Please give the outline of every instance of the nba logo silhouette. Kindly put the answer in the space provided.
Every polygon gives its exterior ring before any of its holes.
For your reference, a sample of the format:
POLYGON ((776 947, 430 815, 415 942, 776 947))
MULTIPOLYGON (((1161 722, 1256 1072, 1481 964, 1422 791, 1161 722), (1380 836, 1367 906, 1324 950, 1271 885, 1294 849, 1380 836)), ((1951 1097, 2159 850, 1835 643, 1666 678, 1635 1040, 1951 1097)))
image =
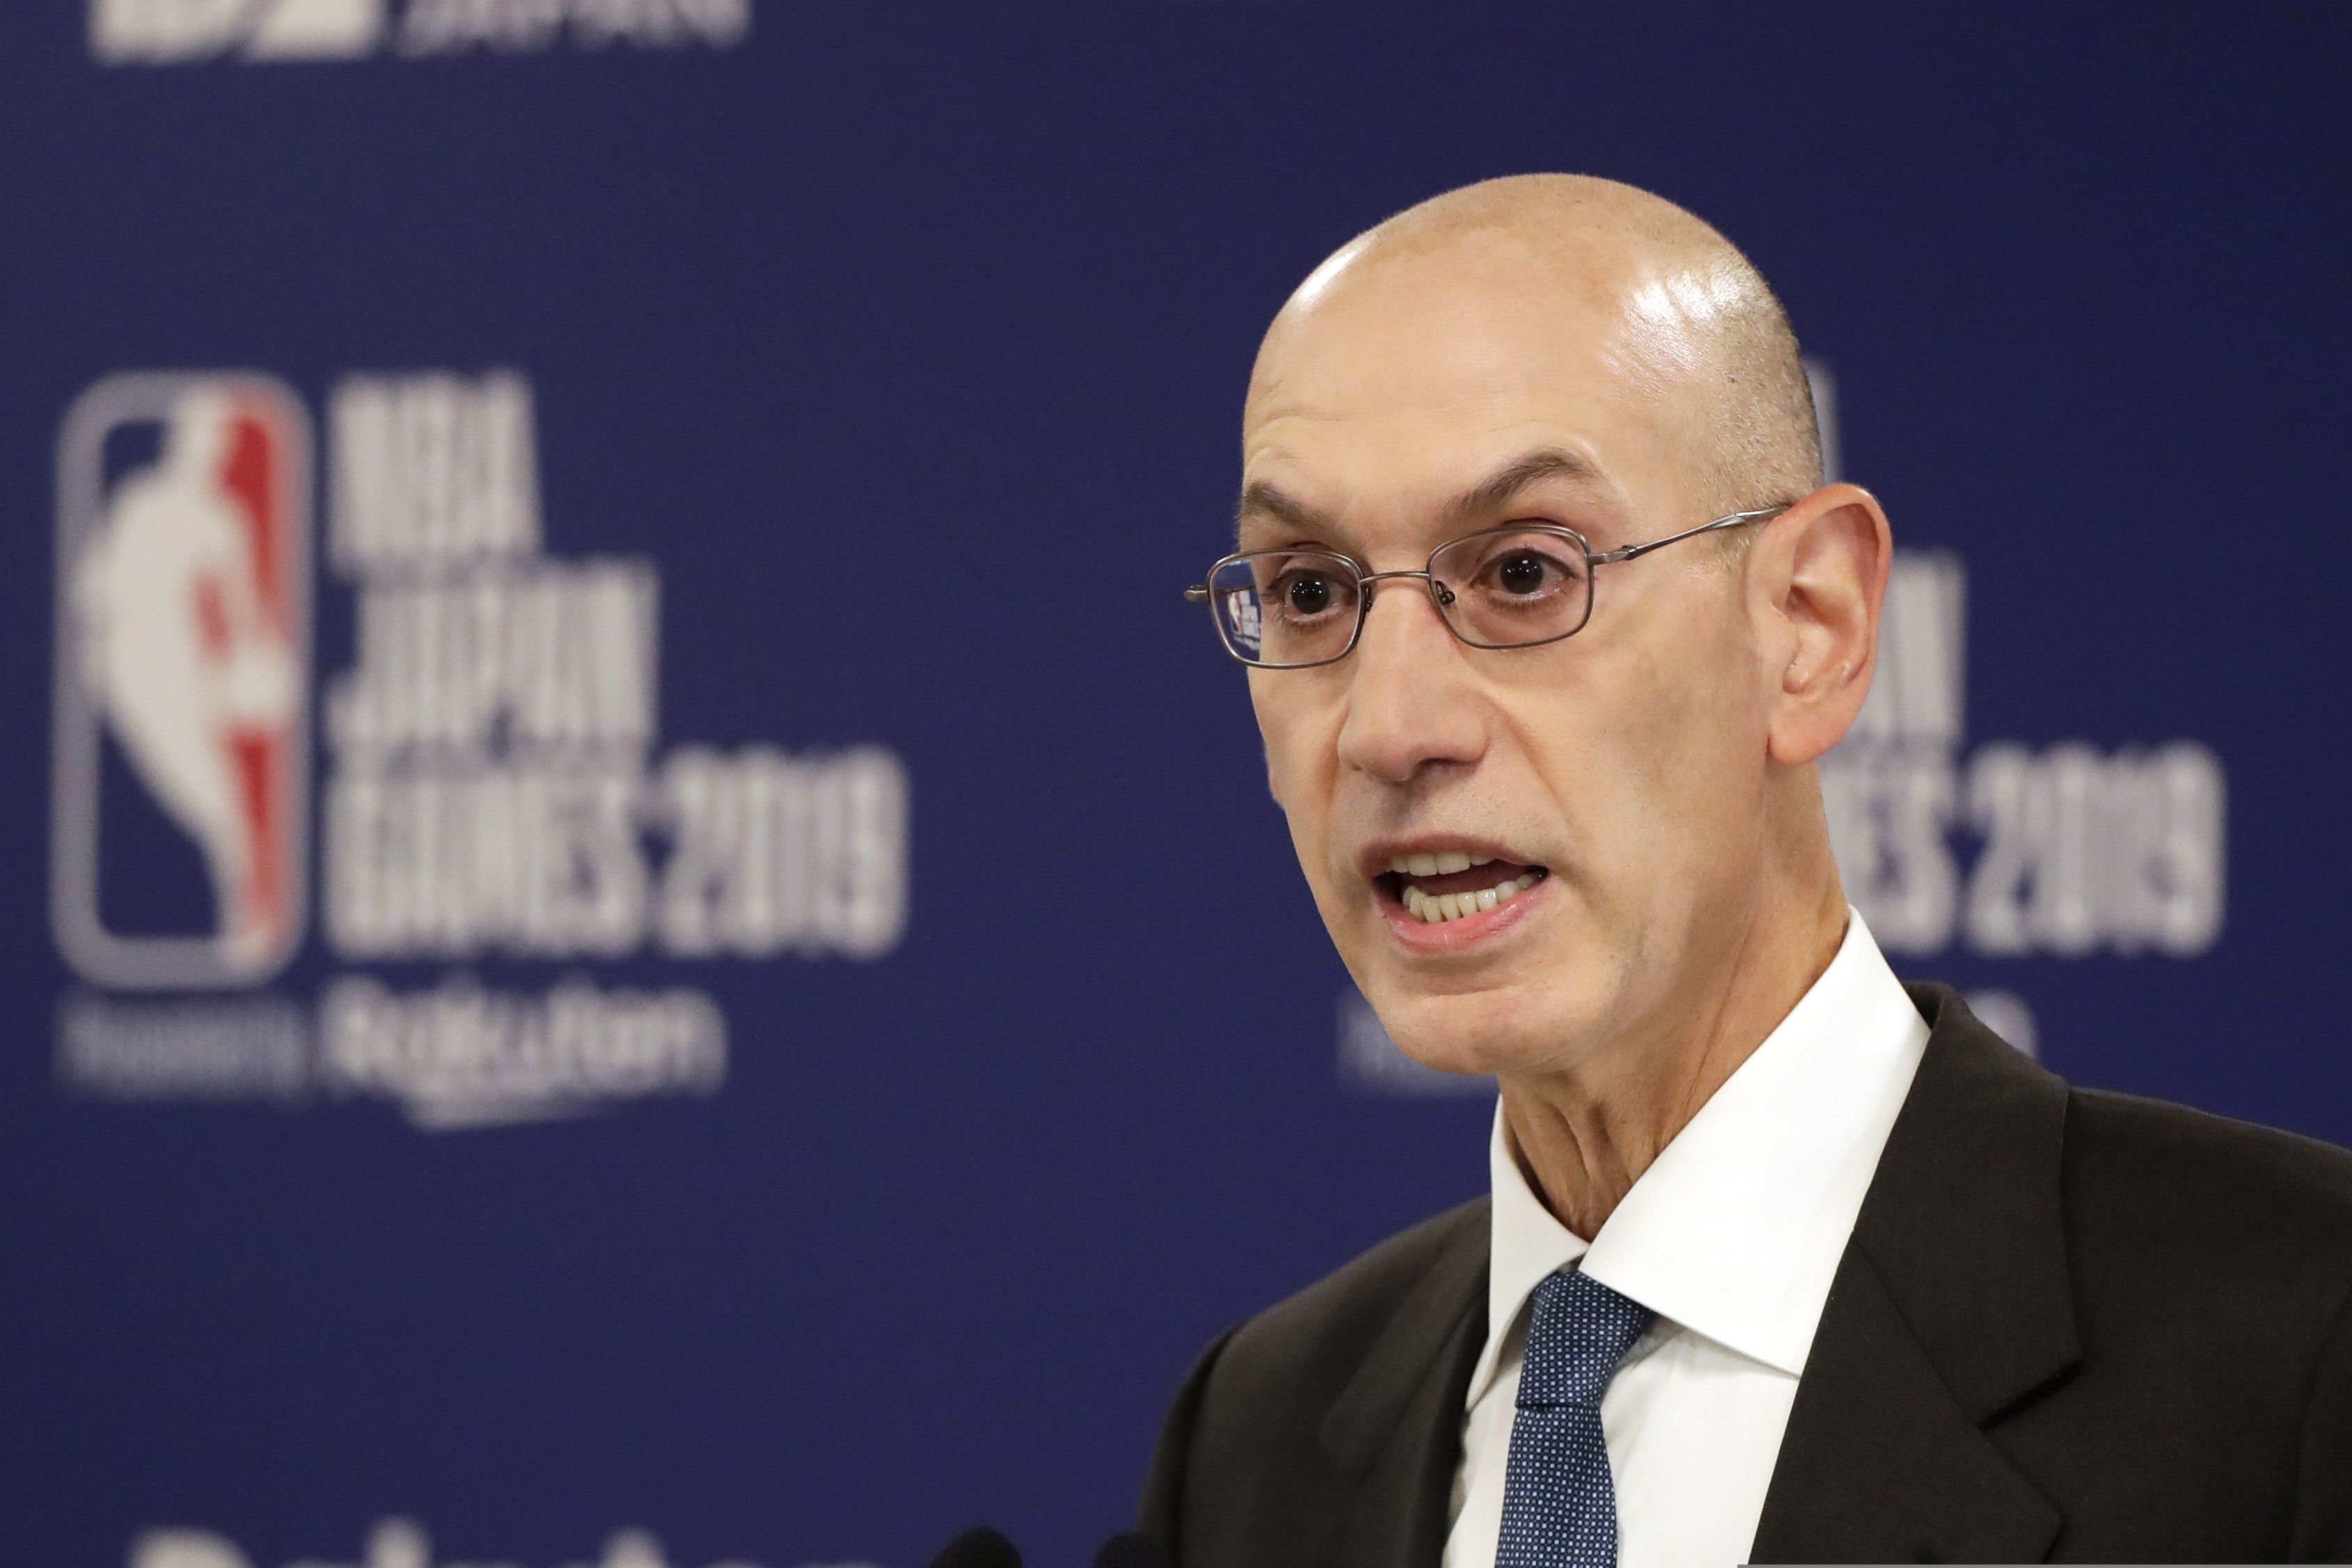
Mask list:
POLYGON ((63 956, 89 982, 118 988, 208 988, 255 984, 282 968, 302 939, 308 862, 310 451, 307 418, 296 397, 267 377, 237 375, 122 374, 95 384, 72 405, 59 438, 52 921, 63 956))

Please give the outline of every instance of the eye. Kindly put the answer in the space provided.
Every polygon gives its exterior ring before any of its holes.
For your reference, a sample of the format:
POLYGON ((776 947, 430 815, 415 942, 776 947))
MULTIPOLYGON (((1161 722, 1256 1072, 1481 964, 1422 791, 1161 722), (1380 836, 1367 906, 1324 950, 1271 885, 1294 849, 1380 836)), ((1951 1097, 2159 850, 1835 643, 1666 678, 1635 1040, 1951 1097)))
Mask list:
POLYGON ((1502 557, 1494 569, 1497 585, 1508 593, 1525 595, 1541 591, 1548 584, 1547 561, 1532 551, 1522 550, 1502 557))
POLYGON ((1556 591, 1579 575, 1568 563, 1545 550, 1522 545, 1499 552, 1486 564, 1482 575, 1487 587, 1507 598, 1531 598, 1556 591))
POLYGON ((1297 617, 1310 618, 1329 612, 1339 595, 1339 588, 1328 573, 1314 569, 1294 569, 1284 573, 1276 585, 1276 596, 1289 613, 1297 617))

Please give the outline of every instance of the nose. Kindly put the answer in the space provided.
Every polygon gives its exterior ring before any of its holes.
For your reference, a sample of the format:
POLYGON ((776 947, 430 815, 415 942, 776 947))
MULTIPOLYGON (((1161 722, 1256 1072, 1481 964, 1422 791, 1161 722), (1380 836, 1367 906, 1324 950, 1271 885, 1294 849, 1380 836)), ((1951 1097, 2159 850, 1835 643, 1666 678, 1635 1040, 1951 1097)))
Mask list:
POLYGON ((1374 595, 1349 664, 1347 711, 1339 739, 1340 762, 1389 783, 1404 784, 1432 767, 1475 762, 1484 750, 1485 735, 1478 705, 1467 699, 1468 649, 1454 638, 1418 575, 1368 584, 1374 595))

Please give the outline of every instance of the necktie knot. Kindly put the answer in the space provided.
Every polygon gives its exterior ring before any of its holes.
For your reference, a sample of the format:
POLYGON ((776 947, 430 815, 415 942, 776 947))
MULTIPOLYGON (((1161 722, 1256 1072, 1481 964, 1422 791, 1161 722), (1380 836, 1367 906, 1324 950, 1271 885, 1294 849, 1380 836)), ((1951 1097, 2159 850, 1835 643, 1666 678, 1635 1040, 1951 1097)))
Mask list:
POLYGON ((1522 1409, 1559 1406, 1597 1406, 1618 1366, 1653 1321, 1652 1312, 1573 1268, 1549 1275, 1536 1289, 1517 1403, 1522 1409))

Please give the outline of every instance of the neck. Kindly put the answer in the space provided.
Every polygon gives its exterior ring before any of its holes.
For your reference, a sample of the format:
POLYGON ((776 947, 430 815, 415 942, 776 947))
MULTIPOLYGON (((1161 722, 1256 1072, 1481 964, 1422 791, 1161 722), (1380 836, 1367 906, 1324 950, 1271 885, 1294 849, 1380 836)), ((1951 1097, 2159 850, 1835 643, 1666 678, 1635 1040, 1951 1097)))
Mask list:
POLYGON ((1558 1219, 1578 1236, 1591 1239, 1649 1165, 1794 1007, 1832 962, 1844 936, 1847 906, 1832 866, 1822 885, 1799 897, 1757 900, 1743 928, 1728 935, 1725 957, 1678 977, 1660 1013, 1568 1068, 1527 1076, 1505 1075, 1500 1084, 1505 1126, 1521 1169, 1558 1219))

